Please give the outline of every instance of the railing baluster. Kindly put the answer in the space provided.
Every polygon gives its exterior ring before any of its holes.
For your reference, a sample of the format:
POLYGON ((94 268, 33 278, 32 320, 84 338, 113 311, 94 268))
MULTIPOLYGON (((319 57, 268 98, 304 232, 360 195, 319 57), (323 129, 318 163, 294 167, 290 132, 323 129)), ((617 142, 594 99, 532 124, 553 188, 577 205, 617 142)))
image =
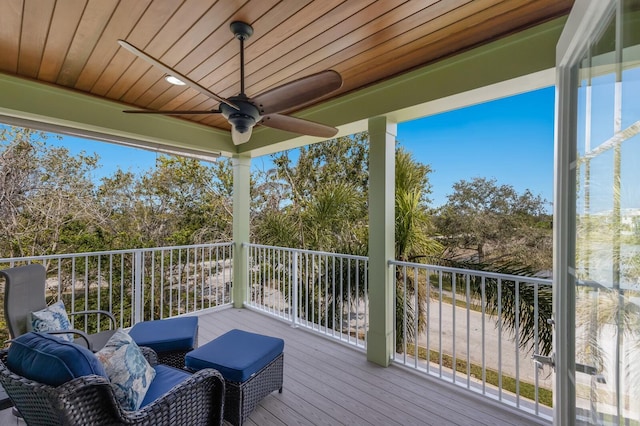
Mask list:
MULTIPOLYGON (((536 281, 534 284, 534 350, 533 354, 539 353, 539 331, 538 327, 539 319, 539 289, 538 284, 536 281)), ((534 363, 534 365, 535 396, 534 398, 535 406, 535 414, 538 415, 539 413, 539 370, 534 363)))
MULTIPOLYGON (((98 255, 100 256, 97 256, 97 309, 102 309, 101 300, 101 290, 102 290, 101 286, 102 282, 101 269, 101 264, 102 256, 98 255)), ((97 321, 97 332, 101 332, 101 321, 97 321)))
POLYGON ((186 261, 184 265, 185 277, 185 305, 184 312, 187 313, 189 312, 189 306, 190 300, 189 302, 190 293, 189 289, 190 279, 190 251, 187 247, 185 250, 186 256, 186 261))
POLYGON ((501 400, 503 396, 502 391, 503 386, 502 367, 502 281, 499 277, 497 282, 498 300, 498 312, 497 316, 498 326, 498 399, 501 400))
POLYGON ((425 269, 426 276, 427 296, 426 319, 427 317, 426 343, 426 367, 427 373, 431 373, 431 351, 430 345, 431 323, 431 275, 429 269, 425 269))
POLYGON ((414 359, 415 368, 419 367, 418 366, 419 356, 419 326, 420 300, 419 296, 420 292, 419 287, 419 281, 418 268, 413 267, 414 299, 414 309, 416 313, 414 316, 414 359))
POLYGON ((356 307, 356 346, 358 345, 358 341, 360 338, 359 329, 360 331, 360 271, 358 268, 358 261, 354 259, 356 274, 356 299, 355 303, 356 307))
MULTIPOLYGON (((89 310, 89 256, 84 256, 85 261, 84 266, 85 271, 84 272, 84 310, 89 310)), ((89 333, 88 328, 89 330, 88 324, 87 317, 84 317, 83 324, 84 322, 84 329, 85 333, 89 333)))
POLYGON ((520 337, 519 333, 520 321, 520 304, 519 285, 519 281, 515 281, 515 331, 514 329, 515 337, 515 355, 516 393, 516 406, 520 408, 520 353, 519 349, 520 345, 520 337))
POLYGON ((298 324, 298 296, 299 276, 298 272, 299 266, 298 267, 299 257, 299 253, 294 251, 293 256, 292 277, 293 281, 291 286, 293 291, 292 306, 293 310, 292 315, 292 326, 297 328, 298 324))
POLYGON ((162 319, 164 318, 164 280, 165 278, 164 267, 165 251, 164 249, 160 251, 160 293, 159 301, 160 305, 160 309, 159 318, 162 319))
POLYGON ((452 368, 453 382, 456 383, 457 372, 456 349, 456 312, 457 308, 456 301, 456 280, 457 276, 456 272, 451 274, 452 278, 451 280, 452 290, 452 339, 452 368))
MULTIPOLYGON (((407 322, 408 318, 407 311, 408 307, 407 302, 407 279, 406 266, 402 266, 402 278, 403 276, 402 285, 402 299, 403 303, 402 308, 403 316, 402 320, 403 340, 403 363, 406 364, 407 358, 407 346, 408 342, 407 327, 407 322)), ((416 313, 413 314, 417 317, 416 313)))
POLYGON ((439 372, 439 377, 442 377, 443 356, 442 339, 442 315, 443 309, 442 311, 443 295, 442 296, 443 288, 443 282, 442 271, 439 271, 438 275, 439 303, 439 315, 438 342, 439 360, 439 364, 438 368, 439 372))
POLYGON ((471 317, 470 319, 471 307, 471 297, 470 278, 470 274, 465 274, 466 288, 466 337, 466 360, 467 388, 470 388, 471 384, 471 368, 470 345, 471 338, 470 329, 470 325, 471 317))
MULTIPOLYGON (((124 305, 124 292, 125 294, 124 285, 124 273, 125 269, 124 267, 125 263, 124 259, 124 255, 122 252, 120 255, 120 307, 122 308, 124 305)), ((121 308, 120 319, 120 328, 124 328, 124 313, 121 308)))
POLYGON ((486 330, 485 325, 486 303, 486 285, 485 276, 481 276, 481 308, 482 342, 482 394, 486 394, 486 347, 485 342, 486 330))
POLYGON ((344 313, 344 291, 343 284, 344 286, 343 265, 343 259, 341 256, 340 261, 340 295, 341 299, 340 304, 339 329, 339 334, 342 341, 344 329, 343 321, 344 313))
POLYGON ((347 334, 347 342, 351 344, 351 308, 352 304, 351 295, 352 295, 351 288, 351 276, 350 272, 351 268, 351 259, 347 259, 347 279, 348 297, 347 310, 348 308, 347 325, 348 329, 347 334))

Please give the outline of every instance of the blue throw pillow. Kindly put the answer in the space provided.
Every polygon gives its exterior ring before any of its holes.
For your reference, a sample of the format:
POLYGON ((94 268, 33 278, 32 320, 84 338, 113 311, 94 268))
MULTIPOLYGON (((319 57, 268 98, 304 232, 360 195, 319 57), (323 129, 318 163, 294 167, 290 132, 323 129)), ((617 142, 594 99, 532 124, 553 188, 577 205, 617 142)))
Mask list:
POLYGON ((58 386, 75 378, 88 375, 98 375, 108 378, 104 368, 92 352, 83 347, 45 333, 29 332, 13 340, 8 350, 7 359, 7 365, 12 372, 34 381, 52 386, 58 386))
POLYGON ((124 409, 131 410, 138 410, 156 374, 155 370, 147 361, 137 345, 129 334, 120 329, 109 339, 103 349, 95 354, 103 365, 113 386, 116 397, 124 409))
MULTIPOLYGON (((30 324, 31 328, 30 331, 41 332, 66 330, 71 329, 70 323, 63 301, 60 300, 55 303, 42 310, 34 312, 31 312, 31 320, 30 324)), ((55 334, 54 336, 67 341, 71 342, 75 339, 73 334, 55 334)))

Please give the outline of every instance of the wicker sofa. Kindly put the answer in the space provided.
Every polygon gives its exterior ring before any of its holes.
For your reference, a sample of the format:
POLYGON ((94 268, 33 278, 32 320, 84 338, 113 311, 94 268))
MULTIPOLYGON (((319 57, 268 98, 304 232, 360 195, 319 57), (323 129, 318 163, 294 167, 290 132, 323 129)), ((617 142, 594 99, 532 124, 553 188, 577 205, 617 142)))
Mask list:
POLYGON ((113 388, 108 379, 97 375, 86 375, 72 379, 58 386, 52 386, 37 382, 16 374, 7 367, 8 350, 0 350, 0 381, 21 415, 28 425, 165 425, 169 426, 194 425, 211 425, 222 424, 225 389, 224 380, 217 370, 207 369, 191 374, 165 366, 157 366, 157 356, 152 349, 140 347, 148 362, 158 369, 159 374, 164 371, 180 377, 178 384, 159 394, 157 398, 136 411, 128 411, 122 408, 115 397, 113 388))

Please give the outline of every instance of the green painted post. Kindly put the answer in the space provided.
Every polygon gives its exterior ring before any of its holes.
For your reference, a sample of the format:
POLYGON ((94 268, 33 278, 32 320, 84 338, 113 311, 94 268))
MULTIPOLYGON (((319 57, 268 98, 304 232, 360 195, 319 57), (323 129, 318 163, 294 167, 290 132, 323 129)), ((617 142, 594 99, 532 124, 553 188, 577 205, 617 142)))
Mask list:
POLYGON ((388 267, 388 261, 394 257, 395 233, 395 147, 397 125, 388 121, 386 117, 369 118, 368 124, 370 143, 369 168, 369 275, 369 326, 367 340, 367 360, 383 366, 389 366, 394 350, 393 333, 394 327, 393 322, 394 306, 393 293, 394 278, 392 269, 388 267))
POLYGON ((233 174, 233 239, 234 243, 233 262, 233 299, 235 308, 242 308, 247 296, 248 276, 248 269, 247 248, 242 245, 249 242, 250 230, 250 174, 251 158, 246 156, 235 156, 232 158, 233 174))

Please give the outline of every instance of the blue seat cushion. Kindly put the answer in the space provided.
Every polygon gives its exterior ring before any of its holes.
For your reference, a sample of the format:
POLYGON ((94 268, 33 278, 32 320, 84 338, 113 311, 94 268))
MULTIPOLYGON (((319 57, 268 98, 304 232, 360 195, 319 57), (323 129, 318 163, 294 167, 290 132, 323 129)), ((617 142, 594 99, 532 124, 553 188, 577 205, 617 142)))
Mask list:
POLYGON ((156 374, 141 404, 141 408, 149 404, 172 389, 172 388, 192 375, 184 370, 180 370, 166 365, 159 364, 154 367, 156 374))
POLYGON ((242 330, 234 329, 195 350, 188 353, 185 358, 186 367, 194 371, 206 368, 215 368, 223 375, 225 379, 234 382, 244 382, 272 361, 284 351, 284 340, 268 336, 247 332, 242 330))
POLYGON ((193 348, 197 338, 198 324, 198 316, 193 316, 141 322, 134 325, 129 333, 138 346, 144 346, 149 347, 157 352, 164 352, 184 350, 189 350, 193 348))
POLYGON ((35 332, 29 332, 13 340, 8 350, 7 359, 7 366, 15 373, 31 380, 52 386, 58 386, 78 377, 89 375, 99 375, 108 378, 103 366, 92 352, 85 348, 72 342, 65 341, 53 335, 35 332))

